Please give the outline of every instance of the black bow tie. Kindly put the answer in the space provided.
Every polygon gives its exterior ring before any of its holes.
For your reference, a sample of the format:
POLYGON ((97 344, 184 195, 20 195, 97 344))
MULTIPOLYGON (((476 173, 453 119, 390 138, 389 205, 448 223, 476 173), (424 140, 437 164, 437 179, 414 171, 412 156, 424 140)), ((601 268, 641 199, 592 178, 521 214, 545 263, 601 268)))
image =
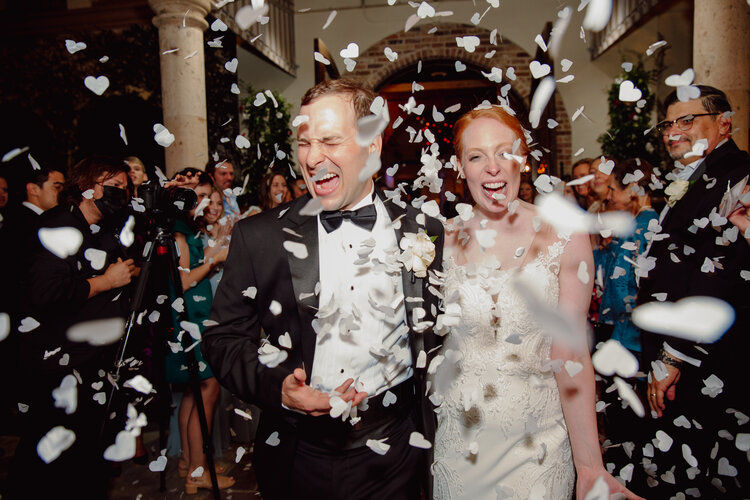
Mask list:
POLYGON ((321 222, 328 234, 340 227, 344 218, 363 228, 371 231, 375 224, 377 216, 376 210, 374 204, 371 204, 354 211, 347 211, 349 210, 321 212, 320 217, 321 222))

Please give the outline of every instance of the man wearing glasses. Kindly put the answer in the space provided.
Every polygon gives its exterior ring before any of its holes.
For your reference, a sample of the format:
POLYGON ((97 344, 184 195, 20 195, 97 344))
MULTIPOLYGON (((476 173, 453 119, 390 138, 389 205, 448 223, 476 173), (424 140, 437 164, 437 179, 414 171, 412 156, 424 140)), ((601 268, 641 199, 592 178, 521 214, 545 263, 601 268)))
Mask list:
MULTIPOLYGON (((746 179, 750 171, 750 155, 739 149, 731 137, 731 107, 724 93, 714 87, 698 86, 699 98, 680 101, 675 91, 665 99, 666 119, 656 126, 676 167, 666 178, 670 183, 664 193, 670 198, 660 218, 661 230, 648 251, 647 260, 654 260, 654 266, 639 282, 638 303, 662 300, 673 302, 692 296, 711 296, 727 301, 737 313, 734 325, 715 343, 701 343, 643 331, 643 371, 650 371, 647 397, 654 425, 646 439, 650 442, 657 430, 665 431, 675 442, 667 452, 658 451, 645 460, 657 467, 649 472, 652 498, 668 498, 679 494, 710 499, 724 491, 728 498, 737 498, 750 480, 744 437, 749 431, 750 400, 744 387, 750 375, 750 365, 744 357, 750 347, 750 282, 742 278, 750 268, 750 248, 734 226, 718 213, 727 189, 746 179)), ((643 275, 650 265, 640 267, 643 275)))

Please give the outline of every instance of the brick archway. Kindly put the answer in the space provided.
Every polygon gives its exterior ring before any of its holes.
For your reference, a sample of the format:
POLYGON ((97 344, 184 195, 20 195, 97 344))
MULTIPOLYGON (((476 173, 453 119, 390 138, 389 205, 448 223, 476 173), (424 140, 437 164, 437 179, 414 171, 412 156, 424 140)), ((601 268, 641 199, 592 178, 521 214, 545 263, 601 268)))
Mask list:
MULTIPOLYGON (((384 38, 363 51, 356 60, 357 64, 351 76, 364 82, 373 88, 377 88, 391 76, 422 61, 453 59, 472 64, 487 73, 494 67, 501 68, 503 72, 503 83, 510 83, 514 92, 525 100, 527 109, 529 105, 532 80, 528 64, 534 59, 519 46, 498 36, 497 45, 490 45, 490 32, 484 28, 456 23, 438 23, 435 33, 428 33, 435 28, 433 24, 418 25, 405 33, 396 33, 384 38), (481 44, 475 52, 471 53, 456 45, 456 38, 470 35, 479 36, 481 44), (392 62, 387 59, 384 53, 387 46, 398 54, 398 58, 392 62), (511 67, 515 69, 516 80, 511 80, 506 77, 506 70, 511 67), (490 47, 496 51, 490 58, 485 57, 490 53, 490 47)), ((555 143, 557 154, 557 161, 568 166, 571 161, 571 122, 558 92, 554 92, 556 120, 559 124, 555 129, 555 143)), ((554 165, 551 172, 558 172, 554 165)))

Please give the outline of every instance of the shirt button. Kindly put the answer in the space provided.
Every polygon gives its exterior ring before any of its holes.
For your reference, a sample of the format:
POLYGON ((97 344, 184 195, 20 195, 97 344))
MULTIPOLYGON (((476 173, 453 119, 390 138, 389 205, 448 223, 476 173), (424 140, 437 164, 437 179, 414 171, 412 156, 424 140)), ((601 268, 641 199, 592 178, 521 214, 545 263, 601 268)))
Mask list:
POLYGON ((352 249, 353 248, 352 244, 349 244, 349 248, 352 249))
POLYGON ((354 288, 353 286, 354 285, 350 286, 350 290, 352 290, 353 292, 354 288))

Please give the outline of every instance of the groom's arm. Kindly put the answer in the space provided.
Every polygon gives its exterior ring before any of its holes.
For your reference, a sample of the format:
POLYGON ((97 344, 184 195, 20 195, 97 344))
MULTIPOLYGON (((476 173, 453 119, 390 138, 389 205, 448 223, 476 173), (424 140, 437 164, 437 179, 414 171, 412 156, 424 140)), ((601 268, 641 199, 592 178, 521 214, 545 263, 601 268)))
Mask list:
POLYGON ((220 383, 240 398, 258 405, 262 408, 276 409, 281 408, 282 382, 292 372, 281 365, 271 368, 259 362, 258 353, 261 337, 261 329, 257 294, 264 284, 257 281, 254 267, 256 255, 253 249, 258 240, 256 228, 249 228, 251 220, 239 222, 235 227, 223 275, 213 301, 210 319, 218 324, 206 328, 201 346, 204 355, 220 383))

